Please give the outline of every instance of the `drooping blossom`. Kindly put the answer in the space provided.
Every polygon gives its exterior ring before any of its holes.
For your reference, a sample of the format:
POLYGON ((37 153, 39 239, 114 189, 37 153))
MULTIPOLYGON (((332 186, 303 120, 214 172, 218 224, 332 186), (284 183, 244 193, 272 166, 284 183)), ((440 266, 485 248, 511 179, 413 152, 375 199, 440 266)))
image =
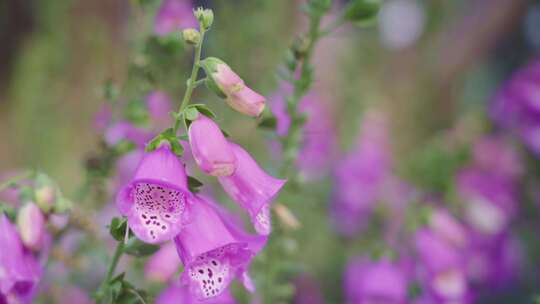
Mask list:
POLYGON ((380 195, 385 181, 390 175, 390 159, 386 129, 384 118, 377 113, 369 112, 364 119, 357 144, 336 166, 334 174, 334 185, 331 208, 332 219, 337 230, 342 234, 350 235, 367 224, 367 218, 380 195))
POLYGON ((27 249, 23 245, 15 227, 4 214, 0 214, 0 301, 2 300, 6 303, 31 303, 36 291, 38 283, 42 274, 42 269, 36 257, 27 249))
POLYGON ((171 239, 179 233, 187 219, 191 195, 187 186, 187 178, 184 166, 172 151, 168 144, 162 144, 159 148, 146 154, 140 163, 132 180, 119 191, 116 201, 120 212, 127 217, 129 226, 138 238, 149 243, 159 243, 171 239))
POLYGON ((209 57, 204 60, 202 64, 207 74, 212 80, 220 94, 225 96, 228 105, 239 112, 249 116, 259 116, 264 109, 266 100, 265 97, 252 90, 252 89, 245 85, 244 81, 224 62, 217 58, 213 57, 209 57))
POLYGON ((421 272, 421 280, 425 285, 425 292, 429 294, 439 302, 450 301, 465 301, 470 295, 468 288, 467 275, 463 257, 463 251, 455 247, 429 229, 422 229, 416 232, 415 239, 416 251, 418 255, 418 261, 421 272))
MULTIPOLYGON (((335 128, 330 109, 322 102, 317 94, 311 92, 302 99, 298 106, 298 111, 307 118, 302 128, 302 139, 300 145, 300 150, 296 161, 296 165, 300 172, 298 173, 304 178, 310 180, 321 178, 327 174, 331 164, 335 157, 336 137, 335 128)), ((273 115, 276 117, 276 132, 278 136, 283 136, 287 134, 290 125, 291 119, 287 111, 287 107, 285 96, 290 94, 292 90, 289 86, 283 85, 277 93, 271 97, 271 107, 273 115)), ((276 150, 276 154, 282 154, 282 151, 276 150)))
POLYGON ((180 258, 185 268, 181 280, 182 284, 187 284, 190 292, 198 300, 214 298, 225 292, 232 280, 236 278, 240 279, 248 290, 253 290, 253 285, 247 274, 248 267, 252 259, 262 248, 266 242, 266 236, 252 235, 245 232, 231 221, 226 213, 207 198, 199 197, 192 207, 191 221, 185 226, 181 233, 176 236, 175 241, 180 258))
POLYGON ((178 256, 176 248, 174 243, 170 242, 165 244, 155 253, 150 257, 146 263, 144 270, 145 276, 148 280, 164 283, 169 281, 175 274, 178 270, 181 262, 178 256))
POLYGON ((286 180, 274 178, 261 169, 254 159, 240 146, 230 142, 230 146, 237 160, 237 167, 233 174, 229 176, 222 176, 218 178, 221 185, 231 198, 247 211, 257 232, 261 234, 269 234, 271 230, 270 211, 270 205, 272 201, 286 182, 286 180))
POLYGON ((162 36, 187 28, 197 27, 198 23, 193 13, 193 5, 191 0, 163 0, 155 19, 154 24, 154 32, 158 35, 162 36))
POLYGON ((517 71, 511 78, 500 87, 492 101, 490 112, 491 116, 499 126, 510 131, 518 136, 525 144, 530 149, 536 154, 540 154, 540 60, 534 60, 531 63, 517 71))
POLYGON ((193 157, 195 161, 202 171, 213 176, 228 176, 234 173, 237 166, 237 162, 236 157, 233 151, 218 125, 211 119, 200 113, 197 118, 190 124, 188 132, 190 145, 193 157))
POLYGON ((45 230, 45 218, 38 206, 31 202, 25 204, 19 211, 17 215, 17 225, 21 240, 26 247, 33 250, 39 250, 44 244, 46 231, 45 230))
POLYGON ((200 300, 194 297, 189 291, 187 287, 176 282, 171 284, 165 289, 160 293, 156 300, 156 304, 222 304, 233 304, 235 303, 234 299, 230 293, 228 289, 227 289, 218 296, 213 298, 204 300, 200 300))
POLYGON ((357 258, 347 265, 345 276, 345 293, 347 303, 354 304, 380 303, 395 304, 406 304, 408 283, 406 274, 399 264, 390 261, 386 259, 382 259, 378 261, 371 261, 365 258, 357 258))

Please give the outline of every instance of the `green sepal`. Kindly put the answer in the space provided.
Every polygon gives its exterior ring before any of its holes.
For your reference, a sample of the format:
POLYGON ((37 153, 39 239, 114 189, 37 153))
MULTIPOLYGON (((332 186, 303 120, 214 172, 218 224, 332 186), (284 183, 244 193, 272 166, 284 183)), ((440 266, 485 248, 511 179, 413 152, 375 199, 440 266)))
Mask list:
POLYGON ((149 244, 142 241, 135 237, 131 237, 128 241, 124 248, 124 253, 137 257, 142 257, 151 255, 159 250, 161 248, 157 245, 149 244))
POLYGON ((191 176, 188 176, 188 187, 190 191, 194 193, 198 193, 200 191, 200 187, 204 186, 203 185, 203 183, 197 179, 191 176))
POLYGON ((345 10, 343 17, 344 19, 352 22, 357 25, 362 26, 368 26, 374 24, 376 21, 379 10, 381 5, 379 0, 354 0, 349 3, 345 10))
POLYGON ((110 235, 117 241, 122 242, 124 241, 127 227, 127 219, 125 218, 114 217, 111 221, 108 228, 109 228, 110 235))

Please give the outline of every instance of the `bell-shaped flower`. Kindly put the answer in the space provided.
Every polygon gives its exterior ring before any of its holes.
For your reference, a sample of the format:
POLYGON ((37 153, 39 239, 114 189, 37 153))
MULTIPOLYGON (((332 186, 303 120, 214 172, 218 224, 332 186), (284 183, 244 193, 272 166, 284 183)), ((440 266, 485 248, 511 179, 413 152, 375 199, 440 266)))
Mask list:
POLYGON ((261 169, 252 157, 240 146, 231 142, 230 145, 238 161, 238 165, 234 173, 230 176, 219 177, 219 181, 224 189, 232 199, 247 211, 256 230, 260 234, 268 235, 271 230, 270 213, 270 203, 284 185, 286 180, 274 178, 261 169))
POLYGON ((39 250, 43 245, 46 231, 45 230, 45 218, 39 207, 33 203, 27 203, 20 209, 17 215, 17 225, 20 235, 22 241, 25 246, 33 250, 39 250))
POLYGON ((407 299, 407 280, 405 272, 400 266, 385 259, 378 261, 370 261, 364 258, 358 258, 348 265, 345 277, 345 287, 348 303, 392 303, 399 304, 406 303, 407 299))
POLYGON ((35 256, 24 247, 15 226, 9 220, 5 215, 0 213, 0 303, 31 303, 36 290, 37 284, 39 282, 42 272, 41 266, 35 256))
POLYGON ((146 278, 153 281, 164 283, 170 280, 179 269, 181 261, 178 256, 174 243, 170 242, 165 244, 155 253, 150 257, 146 263, 144 270, 146 278))
POLYGON ((193 13, 192 1, 186 0, 164 0, 161 5, 155 19, 154 26, 154 32, 158 35, 162 36, 186 28, 196 27, 198 23, 193 13))
POLYGON ((226 63, 215 57, 210 57, 203 60, 202 65, 211 81, 210 84, 212 89, 216 90, 219 95, 226 97, 226 102, 235 110, 246 115, 253 116, 255 117, 260 115, 264 109, 266 100, 265 97, 250 89, 244 82, 226 63))
POLYGON ((207 300, 200 300, 196 298, 190 293, 188 288, 184 285, 182 285, 176 282, 171 284, 165 289, 160 293, 156 300, 156 304, 220 304, 232 304, 236 303, 234 299, 228 289, 218 296, 207 300))
POLYGON ((120 212, 127 217, 129 226, 138 238, 149 243, 159 243, 174 238, 181 230, 188 217, 188 211, 191 195, 187 186, 187 178, 184 166, 172 151, 168 144, 162 144, 159 148, 146 154, 141 161, 132 180, 119 191, 116 201, 120 212))
POLYGON ((179 255, 184 265, 185 269, 181 279, 182 283, 188 285, 191 295, 200 300, 218 297, 225 292, 232 280, 238 277, 248 290, 252 290, 251 281, 246 272, 252 259, 262 248, 266 244, 267 236, 251 235, 240 229, 224 211, 207 199, 200 198, 192 207, 191 221, 175 239, 179 255))
POLYGON ((188 132, 190 145, 193 156, 197 164, 204 173, 215 176, 228 176, 232 174, 236 168, 237 163, 236 158, 228 142, 217 124, 211 119, 199 113, 197 118, 190 124, 188 132))

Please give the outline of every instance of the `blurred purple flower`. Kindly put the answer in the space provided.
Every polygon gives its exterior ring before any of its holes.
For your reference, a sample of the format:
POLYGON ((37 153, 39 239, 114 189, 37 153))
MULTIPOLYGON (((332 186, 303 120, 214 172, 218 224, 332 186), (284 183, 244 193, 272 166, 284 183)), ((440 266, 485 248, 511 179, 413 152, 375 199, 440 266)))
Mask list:
POLYGON ((134 143, 138 146, 143 147, 147 141, 151 139, 153 135, 151 132, 140 127, 135 126, 133 123, 126 121, 120 121, 115 123, 106 129, 104 135, 104 139, 105 143, 109 146, 113 146, 117 144, 123 140, 128 140, 134 143))
POLYGON ((270 207, 271 202, 285 184, 286 180, 274 178, 263 171, 251 156, 239 145, 230 142, 230 146, 235 154, 238 163, 235 172, 229 176, 223 176, 218 178, 221 185, 231 198, 247 211, 256 230, 260 234, 269 234, 271 230, 270 207))
POLYGON ((154 27, 154 32, 158 35, 162 36, 187 28, 195 28, 199 25, 193 13, 193 5, 191 0, 163 0, 155 18, 154 27))
POLYGON ((45 218, 38 206, 33 203, 29 202, 20 208, 17 215, 17 227, 20 234, 21 239, 23 243, 26 247, 35 251, 40 250, 44 244, 46 232, 45 222, 45 218))
POLYGON ((519 177, 523 172, 523 168, 520 157, 514 147, 509 144, 504 138, 495 136, 486 136, 476 142, 473 148, 473 161, 478 167, 489 172, 512 179, 519 177))
POLYGON ((234 173, 237 166, 237 160, 233 151, 218 125, 211 119, 201 114, 190 124, 188 133, 192 155, 200 169, 207 174, 215 176, 228 176, 234 173))
MULTIPOLYGON (((306 115, 306 121, 303 127, 301 147, 298 156, 296 165, 300 171, 300 175, 307 179, 317 179, 326 176, 331 164, 334 160, 336 155, 336 132, 330 109, 320 99, 315 93, 310 93, 299 102, 298 110, 301 114, 306 115)), ((287 110, 285 96, 291 94, 291 88, 283 84, 281 88, 271 99, 271 106, 272 112, 276 118, 276 132, 278 136, 284 136, 287 134, 291 120, 287 110)), ((281 151, 277 148, 274 154, 280 155, 281 151)))
POLYGON ((24 248, 20 238, 15 227, 4 214, 0 214, 0 300, 3 300, 7 303, 32 303, 38 283, 42 274, 42 269, 38 261, 30 251, 24 248))
POLYGON ((165 244, 155 253, 150 257, 146 263, 144 270, 145 276, 148 280, 164 283, 169 281, 179 269, 181 261, 180 260, 174 243, 170 242, 165 244))
POLYGON ((112 108, 110 104, 111 103, 103 103, 94 117, 94 128, 99 132, 103 132, 110 124, 112 120, 112 108))
POLYGON ((522 139, 527 146, 536 154, 540 154, 540 60, 536 60, 519 70, 505 83, 501 87, 493 99, 490 111, 493 119, 502 127, 510 130, 522 139))
POLYGON ((321 288, 316 280, 311 276, 306 274, 302 274, 294 280, 295 289, 295 293, 293 302, 296 304, 320 304, 324 303, 324 298, 321 292, 321 288))
POLYGON ((349 235, 361 228, 366 223, 366 219, 380 195, 384 182, 390 177, 390 157, 385 123, 383 118, 377 113, 371 112, 365 116, 357 144, 347 156, 336 165, 334 176, 333 200, 331 207, 332 218, 337 230, 341 233, 349 235))
POLYGON ((165 289, 159 295, 156 300, 156 304, 219 304, 234 304, 235 302, 228 289, 227 289, 222 293, 218 296, 210 299, 204 300, 199 300, 192 295, 186 287, 182 285, 175 282, 171 284, 165 289))
POLYGON ((203 198, 199 198, 197 202, 192 206, 192 219, 175 239, 179 255, 185 267, 181 281, 189 286, 190 293, 198 299, 205 299, 217 297, 225 291, 233 279, 240 278, 248 290, 252 290, 253 286, 247 274, 247 269, 252 259, 262 248, 266 242, 266 237, 248 234, 234 224, 222 210, 211 202, 203 198))
POLYGON ((145 100, 146 104, 152 124, 152 128, 156 130, 160 130, 164 129, 168 127, 172 124, 173 120, 169 112, 173 111, 173 106, 172 102, 170 98, 165 92, 161 91, 154 91, 147 95, 145 100))
POLYGON ((148 243, 159 243, 172 239, 179 233, 187 219, 189 204, 192 196, 187 187, 187 177, 183 165, 167 144, 162 144, 159 148, 146 154, 140 163, 132 180, 119 191, 116 202, 120 212, 128 217, 128 224, 137 237, 148 243))
POLYGON ((377 261, 370 261, 365 258, 357 258, 348 264, 345 276, 345 291, 347 303, 354 304, 382 303, 389 304, 402 304, 406 303, 407 297, 407 283, 406 275, 399 265, 384 259, 377 261))
POLYGON ((94 303, 88 294, 82 289, 76 286, 70 286, 66 287, 62 287, 61 294, 59 294, 55 300, 60 304, 90 304, 94 303))

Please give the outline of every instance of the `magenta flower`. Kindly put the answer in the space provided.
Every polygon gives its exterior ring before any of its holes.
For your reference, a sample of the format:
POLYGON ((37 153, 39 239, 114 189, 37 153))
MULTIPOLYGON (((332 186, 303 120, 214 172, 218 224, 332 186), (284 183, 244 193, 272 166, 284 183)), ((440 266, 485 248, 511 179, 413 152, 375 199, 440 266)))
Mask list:
POLYGON ((347 302, 352 304, 373 303, 402 304, 406 303, 407 297, 407 278, 400 266, 384 259, 377 261, 370 261, 364 258, 358 258, 348 265, 345 276, 345 290, 347 302))
POLYGON ((172 239, 179 233, 187 219, 189 204, 191 195, 187 187, 187 179, 184 166, 166 143, 162 144, 159 148, 146 154, 140 163, 132 180, 119 191, 116 202, 120 212, 128 217, 128 224, 137 237, 148 243, 157 243, 172 239))
POLYGON ((17 217, 17 225, 20 235, 22 241, 25 246, 33 250, 39 250, 44 245, 45 233, 46 235, 45 226, 45 218, 38 206, 33 203, 26 203, 19 211, 17 217))
POLYGON ((182 285, 177 283, 173 283, 160 293, 156 300, 156 304, 234 304, 235 302, 228 289, 227 289, 222 293, 218 296, 210 299, 204 300, 199 300, 192 295, 189 291, 189 289, 182 285))
POLYGON ((233 279, 238 278, 242 281, 248 290, 254 289, 247 274, 247 269, 254 255, 260 251, 266 242, 266 236, 256 236, 248 234, 235 225, 221 209, 206 199, 200 198, 192 207, 192 220, 175 239, 178 252, 185 268, 181 281, 189 286, 190 293, 198 299, 207 299, 217 297, 225 291, 233 279))
POLYGON ((237 111, 246 115, 253 116, 259 116, 264 111, 266 98, 246 86, 243 80, 224 62, 217 58, 209 57, 204 60, 203 65, 207 74, 213 81, 222 95, 226 97, 227 104, 237 111))
POLYGON ((112 120, 112 108, 110 104, 108 103, 103 103, 94 117, 94 122, 93 126, 97 131, 101 132, 107 128, 111 122, 112 120))
POLYGON ((336 166, 334 175, 335 177, 331 209, 333 221, 338 231, 346 235, 350 235, 363 227, 375 204, 382 194, 382 188, 385 182, 391 175, 391 164, 385 120, 378 113, 370 112, 365 117, 361 127, 361 131, 355 148, 342 160, 336 166))
POLYGON ((468 285, 463 257, 463 252, 454 247, 436 235, 432 231, 426 230, 419 230, 415 237, 416 248, 419 258, 419 262, 423 269, 423 280, 425 281, 427 289, 433 296, 441 301, 459 301, 465 299, 469 296, 468 289, 468 285))
POLYGON ((179 269, 181 261, 178 256, 174 243, 170 242, 163 245, 160 250, 153 254, 147 261, 144 269, 145 277, 150 280, 158 282, 164 283, 170 280, 179 269))
POLYGON ((105 143, 109 146, 113 146, 117 144, 123 140, 127 140, 132 142, 141 147, 149 140, 154 136, 149 131, 134 125, 130 122, 126 121, 121 121, 116 123, 115 123, 106 129, 104 135, 104 139, 105 143))
POLYGON ((32 299, 35 294, 36 288, 42 273, 42 269, 37 260, 30 251, 24 248, 19 236, 15 227, 4 214, 0 214, 0 302, 7 303, 32 303, 32 299))
POLYGON ((154 32, 158 35, 162 36, 186 28, 198 27, 198 23, 193 13, 192 2, 188 0, 163 0, 155 19, 154 26, 154 32))
POLYGON ((429 226, 432 232, 440 238, 444 240, 453 246, 453 247, 463 249, 468 245, 468 236, 466 231, 462 224, 447 211, 441 208, 440 208, 433 211, 430 218, 429 222, 429 226))
POLYGON ((235 170, 237 165, 237 161, 232 149, 227 141, 218 125, 211 119, 201 114, 199 114, 196 120, 193 121, 189 127, 189 140, 192 153, 197 164, 203 172, 215 176, 230 176, 235 170))
POLYGON ((473 149, 473 161, 481 169, 512 179, 519 177, 523 172, 523 166, 520 158, 515 148, 507 142, 503 138, 495 136, 485 136, 476 142, 473 149))
POLYGON ((237 159, 237 167, 234 173, 230 176, 219 177, 219 181, 224 189, 232 199, 247 211, 256 230, 260 234, 268 235, 271 231, 270 208, 270 203, 284 185, 286 180, 274 178, 262 170, 251 156, 240 146, 231 142, 230 145, 237 159))

